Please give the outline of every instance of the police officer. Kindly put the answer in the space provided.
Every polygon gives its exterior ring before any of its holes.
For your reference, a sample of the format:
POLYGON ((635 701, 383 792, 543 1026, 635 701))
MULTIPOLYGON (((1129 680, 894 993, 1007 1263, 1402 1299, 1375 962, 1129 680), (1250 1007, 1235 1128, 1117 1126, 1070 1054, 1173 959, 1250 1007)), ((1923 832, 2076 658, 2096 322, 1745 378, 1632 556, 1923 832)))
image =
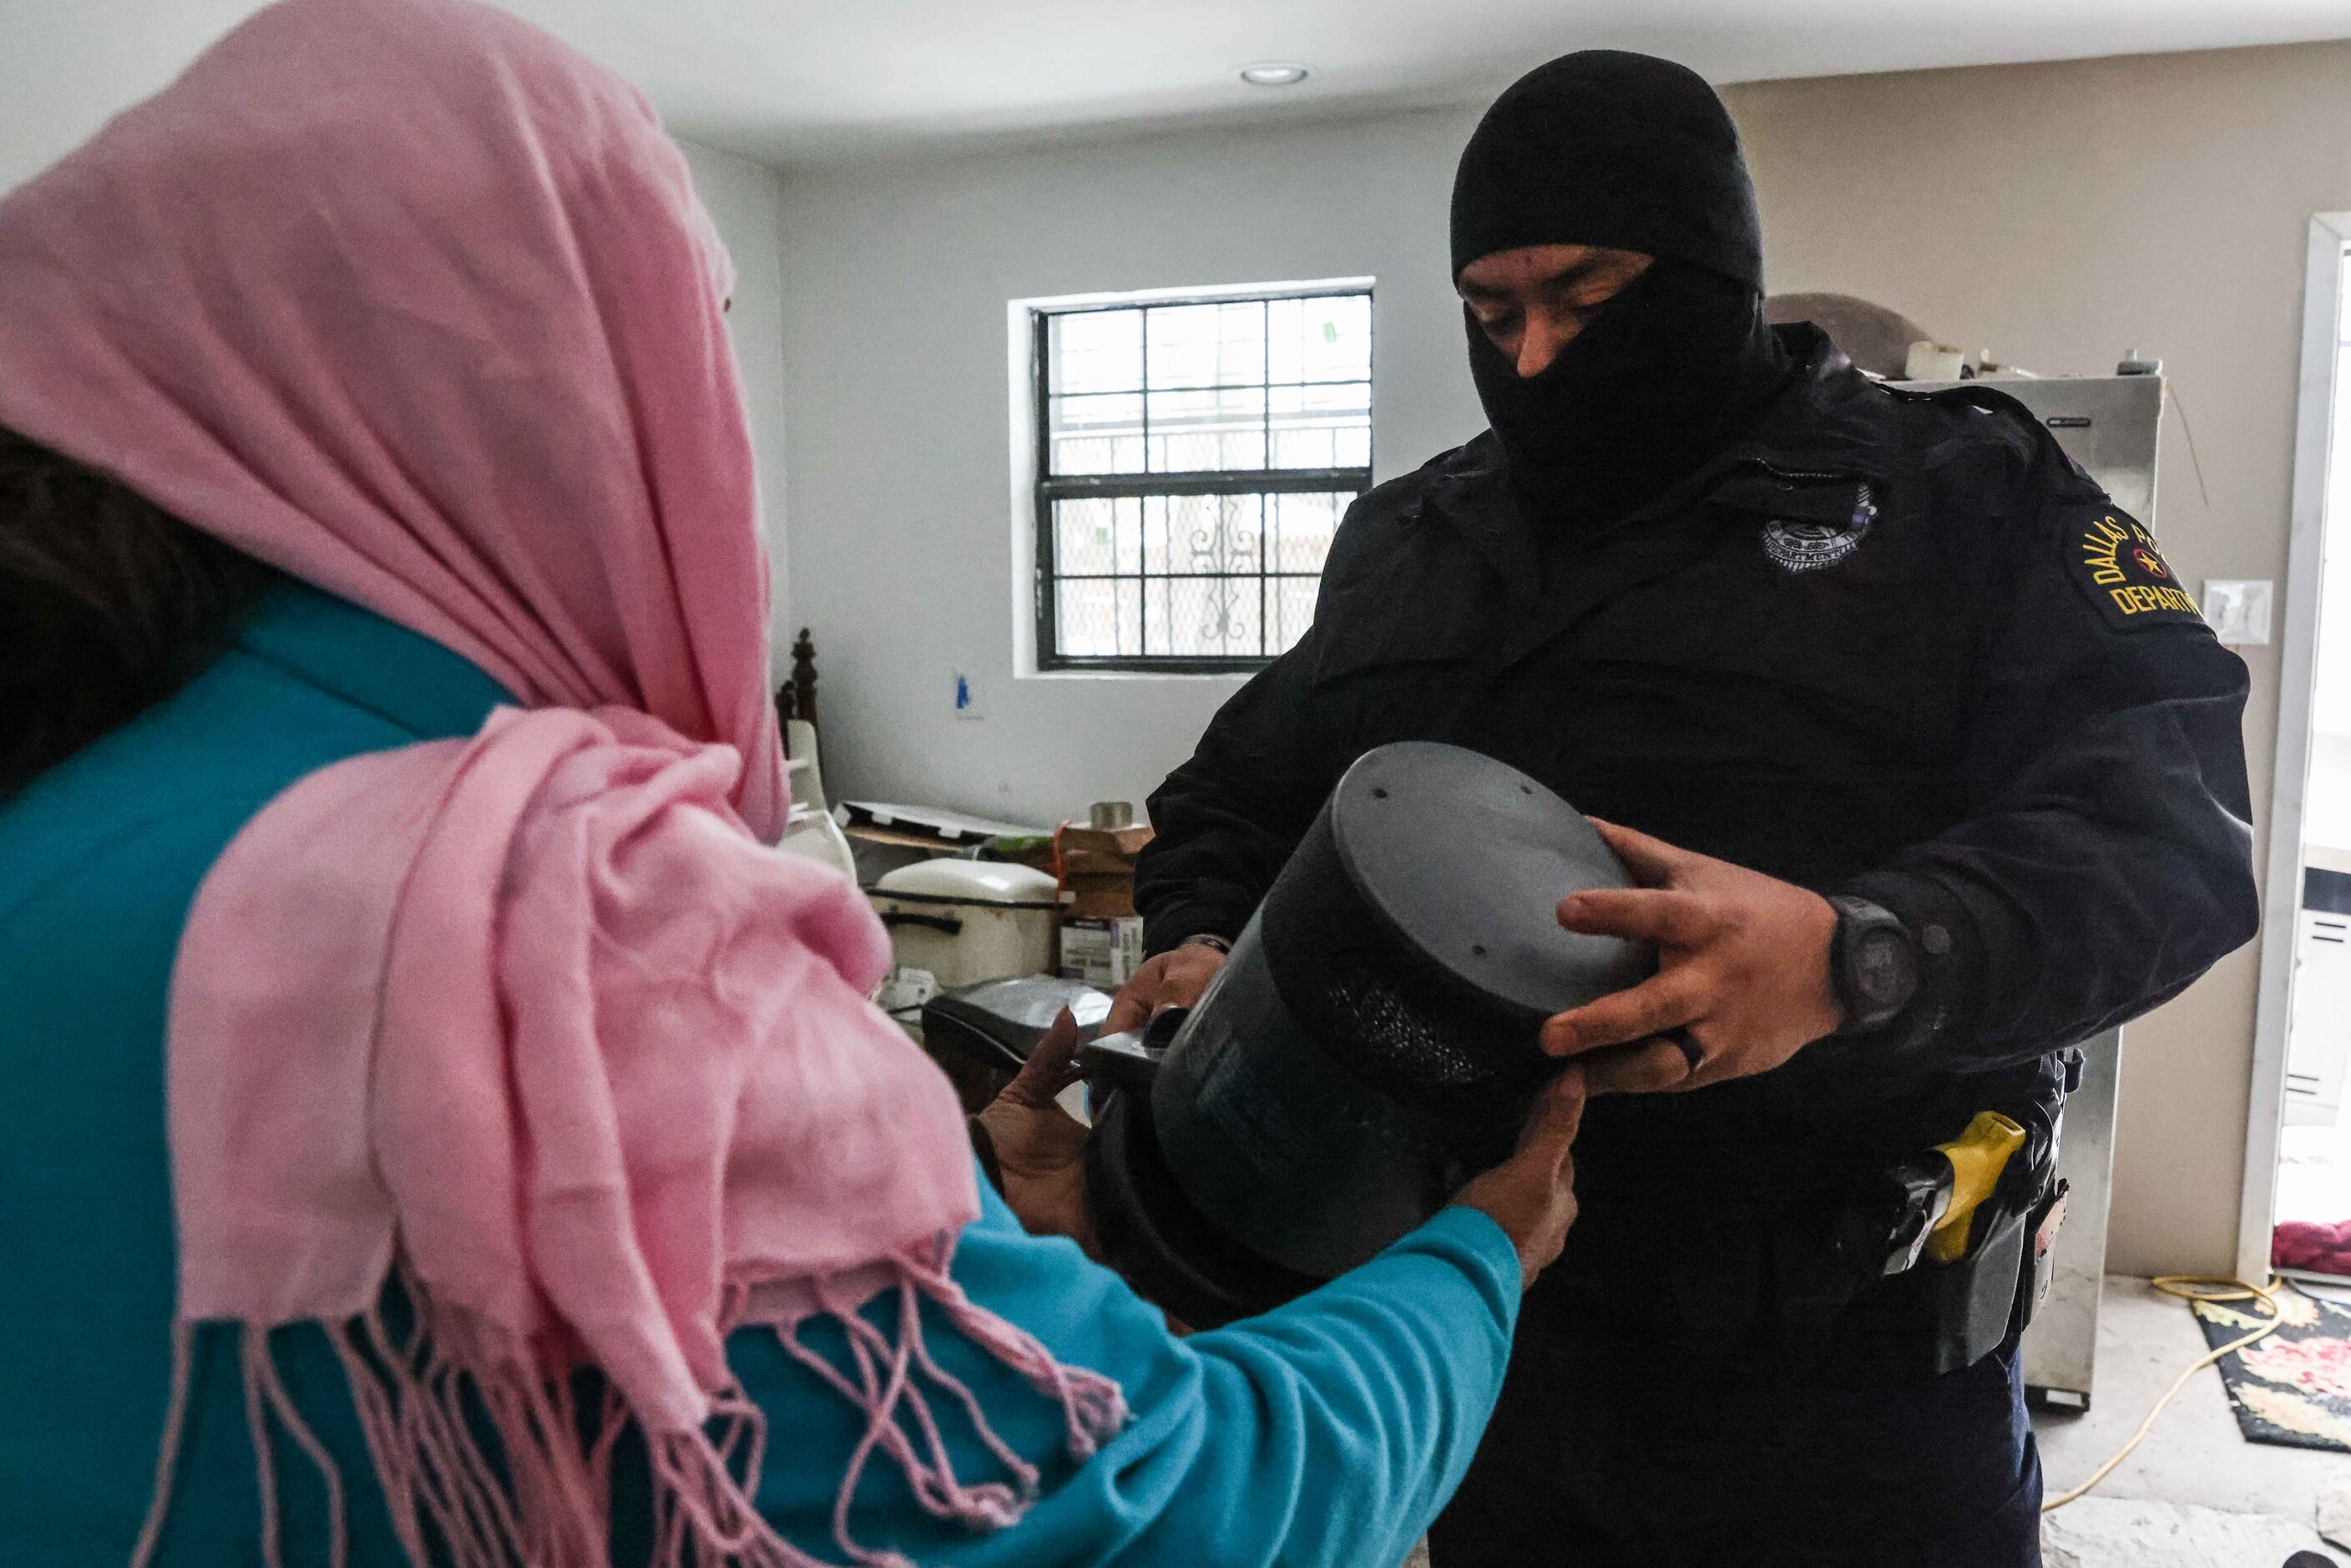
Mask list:
POLYGON ((1818 329, 1763 323, 1759 219, 1732 123, 1700 78, 1640 55, 1586 51, 1536 69, 1496 101, 1463 152, 1452 201, 1452 259, 1489 432, 1359 499, 1333 541, 1312 630, 1231 699, 1150 804, 1157 832, 1137 877, 1153 957, 1122 996, 1115 1027, 1196 995, 1350 760, 1396 738, 1447 738, 1514 763, 1597 819, 1640 887, 1565 899, 1562 924, 1655 940, 1656 977, 1550 1021, 1544 1049, 1584 1060, 1596 1092, 1578 1150, 1583 1221, 1524 1305, 1506 1392, 1470 1478, 1433 1535, 1437 1564, 2035 1564, 2041 1476, 2022 1405, 2016 1343, 2032 1249, 2012 1238, 2046 1228, 2068 1048, 2171 997, 2255 931, 2240 661, 2214 641, 2145 528, 2116 508, 2019 405, 1987 387, 1922 395, 1865 379, 1818 329), (1984 1225, 2011 1240, 1999 1257, 1883 1275, 1887 1172, 1959 1134, 1983 1110, 2011 1116, 2031 1134, 1984 1225))

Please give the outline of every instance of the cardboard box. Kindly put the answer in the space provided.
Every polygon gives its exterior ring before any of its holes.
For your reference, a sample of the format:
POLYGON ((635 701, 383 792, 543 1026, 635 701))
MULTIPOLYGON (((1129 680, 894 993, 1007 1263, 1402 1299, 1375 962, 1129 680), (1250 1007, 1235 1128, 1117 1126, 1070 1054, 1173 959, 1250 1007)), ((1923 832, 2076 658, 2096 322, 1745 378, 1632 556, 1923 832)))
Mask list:
POLYGON ((1090 876, 1063 879, 1064 915, 1100 920, 1137 915, 1134 901, 1134 882, 1131 874, 1120 876, 1090 876))
POLYGON ((1067 896, 1066 914, 1092 920, 1134 915, 1134 857, 1154 835, 1149 826, 1138 826, 1112 831, 1065 826, 1058 838, 1060 886, 1067 896))
POLYGON ((1116 989, 1131 977, 1143 962, 1143 921, 1140 916, 1131 915, 1103 918, 1065 917, 1061 929, 1061 976, 1105 989, 1116 989))
POLYGON ((1099 830, 1071 825, 1059 831, 1059 842, 1066 866, 1075 856, 1093 856, 1130 862, 1155 836, 1153 828, 1144 824, 1115 830, 1099 830))

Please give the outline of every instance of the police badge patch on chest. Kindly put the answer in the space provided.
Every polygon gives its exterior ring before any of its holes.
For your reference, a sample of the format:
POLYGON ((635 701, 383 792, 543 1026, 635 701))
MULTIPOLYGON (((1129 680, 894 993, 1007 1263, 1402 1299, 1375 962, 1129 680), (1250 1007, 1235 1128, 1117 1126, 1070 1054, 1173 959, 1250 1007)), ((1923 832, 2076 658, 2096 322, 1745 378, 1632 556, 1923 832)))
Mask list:
POLYGON ((2120 512, 2103 512, 2090 518, 2068 541, 2070 569, 2076 581, 2115 630, 2135 630, 2155 625, 2201 622, 2201 612, 2190 595, 2177 582, 2150 530, 2120 512))
POLYGON ((1778 517, 1766 518, 1761 539, 1767 554, 1777 564, 1790 572, 1803 573, 1822 570, 1843 560, 1859 547, 1877 512, 1867 486, 1860 486, 1851 517, 1843 523, 1778 517))

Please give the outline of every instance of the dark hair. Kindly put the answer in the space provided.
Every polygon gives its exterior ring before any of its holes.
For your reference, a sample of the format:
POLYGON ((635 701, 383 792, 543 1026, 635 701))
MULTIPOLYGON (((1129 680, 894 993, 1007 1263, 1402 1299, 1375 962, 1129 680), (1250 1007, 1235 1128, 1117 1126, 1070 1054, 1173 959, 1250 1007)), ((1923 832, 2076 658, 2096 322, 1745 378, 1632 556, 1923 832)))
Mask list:
POLYGON ((108 731, 172 694, 216 658, 257 599, 280 579, 264 564, 180 521, 120 482, 0 426, 0 800, 108 731))

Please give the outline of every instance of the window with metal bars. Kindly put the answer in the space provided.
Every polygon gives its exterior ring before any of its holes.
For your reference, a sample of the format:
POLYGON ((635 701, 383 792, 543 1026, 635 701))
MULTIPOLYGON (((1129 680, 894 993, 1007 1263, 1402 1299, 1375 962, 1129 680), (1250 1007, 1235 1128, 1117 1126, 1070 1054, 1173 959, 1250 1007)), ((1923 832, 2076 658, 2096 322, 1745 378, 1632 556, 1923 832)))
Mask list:
POLYGON ((1371 485, 1372 293, 1351 287, 1035 308, 1030 311, 1036 433, 1036 649, 1040 670, 1251 671, 1291 646, 1310 625, 1324 558, 1345 507, 1371 485))

